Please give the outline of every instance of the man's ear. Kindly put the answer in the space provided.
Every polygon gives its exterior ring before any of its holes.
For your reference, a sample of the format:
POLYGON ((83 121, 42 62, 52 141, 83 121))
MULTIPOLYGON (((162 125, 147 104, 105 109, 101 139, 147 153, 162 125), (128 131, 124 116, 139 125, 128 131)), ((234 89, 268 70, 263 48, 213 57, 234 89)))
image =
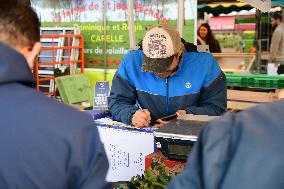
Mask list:
POLYGON ((19 47, 15 49, 22 54, 25 58, 27 62, 29 67, 31 68, 29 69, 32 69, 34 65, 34 60, 36 56, 37 56, 39 52, 41 47, 41 43, 40 42, 36 42, 32 47, 24 46, 26 47, 19 47))
POLYGON ((36 57, 39 53, 40 52, 41 44, 40 42, 36 42, 33 46, 32 48, 28 49, 27 53, 25 57, 30 68, 32 69, 34 65, 34 61, 36 57))
POLYGON ((185 49, 185 47, 183 47, 178 53, 178 57, 180 57, 180 55, 182 55, 185 49))

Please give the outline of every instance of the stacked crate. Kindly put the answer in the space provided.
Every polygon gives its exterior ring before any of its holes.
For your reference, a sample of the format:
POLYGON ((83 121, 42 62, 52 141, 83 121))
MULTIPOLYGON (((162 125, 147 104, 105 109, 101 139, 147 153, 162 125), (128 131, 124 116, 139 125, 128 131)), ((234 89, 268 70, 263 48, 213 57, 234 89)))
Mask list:
POLYGON ((269 89, 283 89, 284 87, 284 76, 273 76, 262 74, 226 74, 227 80, 227 86, 230 87, 254 88, 269 89))
POLYGON ((266 102, 270 102, 279 99, 277 91, 284 89, 284 76, 274 76, 262 74, 237 74, 227 73, 226 75, 228 88, 231 88, 235 90, 227 89, 228 103, 228 110, 242 110, 256 105, 262 103, 266 102), (238 88, 238 90, 234 89, 238 88))

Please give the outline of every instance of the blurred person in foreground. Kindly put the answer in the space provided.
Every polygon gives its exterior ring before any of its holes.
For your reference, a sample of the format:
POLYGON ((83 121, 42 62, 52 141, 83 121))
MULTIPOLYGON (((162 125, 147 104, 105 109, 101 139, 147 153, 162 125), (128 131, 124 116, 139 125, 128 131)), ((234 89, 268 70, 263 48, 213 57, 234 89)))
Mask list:
POLYGON ((221 49, 220 45, 218 41, 214 36, 212 31, 208 23, 202 23, 199 27, 198 29, 197 42, 198 45, 209 45, 209 49, 210 53, 221 53, 221 49))
POLYGON ((47 97, 43 94, 35 90, 35 82, 31 71, 34 60, 40 50, 40 23, 37 15, 31 7, 20 4, 14 1, 8 1, 1 3, 0 12, 0 109, 1 113, 0 122, 0 142, 2 146, 0 150, 0 188, 11 189, 19 188, 28 189, 64 189, 71 188, 78 189, 101 188, 111 188, 105 179, 108 168, 108 163, 104 148, 100 140, 97 129, 93 122, 91 117, 57 101, 47 97))
POLYGON ((222 115, 226 110, 227 101, 226 94, 226 79, 214 57, 209 53, 189 52, 185 50, 179 34, 175 29, 168 25, 154 25, 146 33, 143 39, 142 46, 142 50, 133 50, 126 54, 121 63, 112 81, 112 87, 108 101, 110 111, 114 119, 127 124, 131 124, 137 127, 147 127, 151 125, 161 126, 166 123, 159 118, 173 114, 181 115, 186 114, 213 115, 222 115))
POLYGON ((271 24, 274 30, 273 34, 272 35, 270 49, 270 60, 268 60, 272 63, 276 63, 281 65, 278 68, 278 74, 284 74, 284 26, 283 19, 282 15, 276 12, 271 15, 271 24), (283 59, 278 59, 276 58, 280 57, 283 59))
POLYGON ((209 123, 203 128, 190 156, 189 154, 188 165, 184 171, 174 178, 169 185, 167 189, 261 189, 265 189, 269 188, 278 189, 283 189, 284 185, 284 145, 284 99, 270 103, 259 105, 247 110, 237 113, 230 113, 226 114, 219 119, 209 123))

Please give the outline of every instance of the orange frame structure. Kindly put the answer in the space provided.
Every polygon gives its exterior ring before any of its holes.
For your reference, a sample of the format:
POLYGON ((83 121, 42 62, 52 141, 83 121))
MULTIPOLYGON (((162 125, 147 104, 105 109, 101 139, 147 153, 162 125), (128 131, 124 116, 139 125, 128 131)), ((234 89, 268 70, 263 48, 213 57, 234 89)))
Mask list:
POLYGON ((51 46, 49 47, 41 47, 41 52, 44 51, 51 51, 52 53, 51 62, 40 62, 39 57, 36 60, 34 68, 34 74, 36 82, 36 86, 37 90, 40 90, 40 86, 41 82, 49 81, 53 80, 54 82, 54 91, 44 92, 45 94, 50 95, 56 96, 56 87, 55 78, 54 74, 43 77, 39 77, 39 70, 40 66, 49 65, 51 65, 55 67, 55 65, 67 65, 70 67, 71 64, 77 64, 81 65, 81 72, 83 75, 84 71, 84 67, 85 63, 84 56, 84 39, 83 35, 77 34, 53 34, 49 35, 40 35, 41 39, 51 39, 51 46), (67 50, 68 57, 67 60, 57 61, 55 51, 57 51, 58 50, 67 50), (67 38, 67 45, 59 46, 55 46, 55 41, 64 38, 65 41, 67 38), (76 50, 74 49, 78 49, 78 59, 76 60, 72 59, 71 54, 71 50, 76 50), (72 47, 71 40, 78 40, 80 44, 73 46, 72 47))

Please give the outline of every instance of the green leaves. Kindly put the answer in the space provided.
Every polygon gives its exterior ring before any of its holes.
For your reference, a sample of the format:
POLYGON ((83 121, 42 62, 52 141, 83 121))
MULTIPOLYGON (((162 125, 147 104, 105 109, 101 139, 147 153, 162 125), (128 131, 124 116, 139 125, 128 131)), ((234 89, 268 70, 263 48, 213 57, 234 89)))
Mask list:
POLYGON ((139 175, 132 177, 128 187, 125 183, 124 185, 120 185, 120 188, 125 189, 164 189, 171 179, 171 175, 170 177, 166 172, 166 170, 165 166, 156 162, 152 163, 152 169, 147 169, 142 176, 139 175))

